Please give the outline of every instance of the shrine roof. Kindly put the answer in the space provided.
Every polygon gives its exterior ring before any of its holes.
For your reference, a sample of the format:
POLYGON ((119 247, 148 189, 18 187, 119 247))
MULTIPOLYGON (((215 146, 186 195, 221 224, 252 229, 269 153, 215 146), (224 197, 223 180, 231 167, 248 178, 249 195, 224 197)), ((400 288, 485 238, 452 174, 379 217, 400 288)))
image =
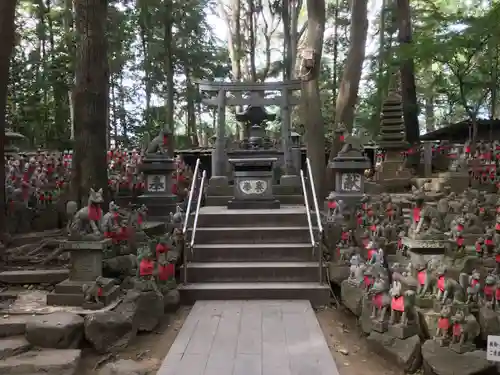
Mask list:
MULTIPOLYGON (((420 136, 420 140, 446 140, 458 142, 465 142, 469 137, 469 129, 472 124, 470 118, 457 123, 447 125, 436 130, 420 136)), ((478 119, 477 121, 478 139, 490 139, 490 131, 496 134, 496 133, 500 132, 500 119, 478 119)))

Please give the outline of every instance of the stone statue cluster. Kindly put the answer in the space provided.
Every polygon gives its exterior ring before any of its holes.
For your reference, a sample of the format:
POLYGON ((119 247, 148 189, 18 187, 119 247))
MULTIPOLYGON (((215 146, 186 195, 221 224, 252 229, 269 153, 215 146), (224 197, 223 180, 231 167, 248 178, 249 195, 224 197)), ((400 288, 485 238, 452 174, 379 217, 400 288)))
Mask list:
POLYGON ((327 237, 332 281, 341 283, 342 303, 359 317, 363 331, 368 334, 370 342, 377 342, 390 352, 403 343, 419 354, 401 362, 406 371, 413 372, 429 357, 431 352, 440 355, 462 355, 469 352, 477 353, 477 360, 487 367, 485 346, 477 345, 479 336, 484 339, 489 335, 500 334, 500 230, 500 201, 495 194, 469 188, 458 194, 430 179, 412 188, 411 193, 395 194, 365 195, 355 207, 349 206, 331 196, 327 203, 329 231, 327 237))

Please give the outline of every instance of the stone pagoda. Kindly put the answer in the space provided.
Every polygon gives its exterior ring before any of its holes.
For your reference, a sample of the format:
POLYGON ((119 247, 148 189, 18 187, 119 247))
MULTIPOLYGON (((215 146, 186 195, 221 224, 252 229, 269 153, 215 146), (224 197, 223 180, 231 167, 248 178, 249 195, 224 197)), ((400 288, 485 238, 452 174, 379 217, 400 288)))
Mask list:
POLYGON ((402 185, 410 181, 411 175, 409 171, 404 168, 404 157, 403 152, 407 151, 409 147, 406 137, 403 109, 402 97, 397 89, 391 89, 386 99, 383 104, 381 118, 379 147, 385 150, 385 158, 377 172, 377 182, 393 187, 396 182, 399 187, 399 181, 402 185))

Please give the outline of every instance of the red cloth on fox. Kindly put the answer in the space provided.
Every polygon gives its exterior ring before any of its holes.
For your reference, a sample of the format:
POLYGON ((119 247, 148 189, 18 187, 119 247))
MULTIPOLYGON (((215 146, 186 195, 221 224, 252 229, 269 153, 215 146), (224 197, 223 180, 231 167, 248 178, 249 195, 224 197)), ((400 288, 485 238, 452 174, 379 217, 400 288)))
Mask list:
POLYGON ((154 269, 154 264, 152 260, 146 259, 142 259, 140 263, 139 268, 140 276, 149 276, 153 275, 154 269))

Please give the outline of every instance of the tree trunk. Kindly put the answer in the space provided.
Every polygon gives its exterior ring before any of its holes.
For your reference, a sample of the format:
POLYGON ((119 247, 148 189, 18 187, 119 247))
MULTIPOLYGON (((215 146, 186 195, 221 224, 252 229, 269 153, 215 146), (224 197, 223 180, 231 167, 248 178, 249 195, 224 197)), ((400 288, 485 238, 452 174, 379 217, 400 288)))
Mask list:
MULTIPOLYGON (((0 52, 0 153, 3 161, 5 142, 6 114, 7 91, 9 76, 9 71, 10 59, 14 44, 14 23, 15 11, 17 0, 2 0, 0 3, 0 39, 1 43, 0 52)), ((0 234, 3 240, 6 229, 5 224, 6 220, 5 213, 5 165, 2 161, 0 164, 0 186, 3 186, 0 190, 0 234)))
POLYGON ((174 69, 172 45, 173 44, 172 37, 172 24, 173 0, 166 0, 165 3, 164 37, 165 58, 164 65, 164 71, 167 89, 165 101, 166 113, 166 123, 164 128, 169 134, 169 142, 168 149, 170 158, 174 156, 175 146, 175 142, 174 107, 174 94, 175 90, 174 85, 174 69))
POLYGON ((73 7, 72 0, 64 0, 64 11, 63 20, 64 36, 66 51, 68 53, 70 62, 68 67, 70 78, 68 85, 68 101, 70 116, 70 139, 73 140, 74 138, 74 105, 73 98, 74 76, 74 69, 75 53, 73 31, 73 7))
POLYGON ((315 53, 314 58, 314 67, 308 73, 303 84, 302 90, 303 104, 307 111, 303 110, 301 111, 304 116, 303 123, 306 124, 305 141, 307 149, 307 154, 311 161, 312 172, 314 179, 317 196, 321 199, 325 194, 323 181, 325 177, 325 135, 324 123, 321 111, 321 102, 319 88, 319 80, 324 31, 325 29, 325 0, 307 0, 308 27, 307 34, 308 47, 313 49, 315 53))
MULTIPOLYGON (((418 118, 418 110, 414 70, 414 62, 412 56, 406 56, 401 61, 400 71, 401 73, 401 82, 404 118, 407 141, 411 144, 415 144, 419 142, 419 138, 420 132, 418 118)), ((409 0, 397 0, 397 16, 399 27, 399 33, 398 37, 401 49, 404 45, 409 46, 412 44, 412 34, 410 8, 409 0)))
POLYGON ((428 94, 428 95, 425 99, 425 116, 426 132, 431 132, 435 130, 435 126, 434 105, 434 98, 432 94, 428 94))
MULTIPOLYGON (((350 36, 351 41, 342 77, 336 102, 335 119, 336 124, 342 123, 348 128, 349 132, 352 131, 354 120, 355 107, 357 102, 359 85, 363 64, 365 57, 365 47, 367 36, 368 25, 367 12, 367 0, 353 0, 351 14, 352 14, 350 36)), ((331 154, 331 158, 336 156, 331 154)))
POLYGON ((108 4, 107 0, 74 0, 77 44, 77 52, 74 95, 75 113, 75 145, 74 166, 72 180, 72 193, 73 199, 80 199, 87 194, 90 188, 103 189, 106 201, 108 201, 106 148, 108 95, 108 77, 109 73, 107 53, 106 26, 108 4))

